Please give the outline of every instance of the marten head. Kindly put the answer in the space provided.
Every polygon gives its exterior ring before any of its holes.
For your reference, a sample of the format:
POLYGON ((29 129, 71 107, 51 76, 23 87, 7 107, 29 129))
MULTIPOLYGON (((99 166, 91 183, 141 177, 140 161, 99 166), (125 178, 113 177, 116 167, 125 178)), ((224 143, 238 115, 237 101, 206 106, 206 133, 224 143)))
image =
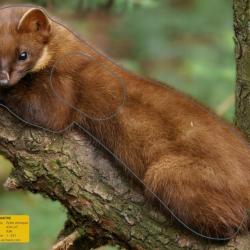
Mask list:
POLYGON ((45 67, 50 59, 47 49, 48 42, 49 42, 51 27, 50 21, 46 14, 40 8, 28 8, 8 7, 5 9, 0 9, 0 21, 1 19, 0 28, 0 87, 9 87, 18 83, 27 73, 39 71, 45 67))

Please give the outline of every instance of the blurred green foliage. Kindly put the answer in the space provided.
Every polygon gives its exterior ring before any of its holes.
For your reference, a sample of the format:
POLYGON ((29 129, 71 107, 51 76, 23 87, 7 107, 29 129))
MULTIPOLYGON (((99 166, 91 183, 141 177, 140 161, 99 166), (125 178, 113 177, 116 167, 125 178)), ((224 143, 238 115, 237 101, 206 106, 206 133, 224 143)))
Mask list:
POLYGON ((0 189, 1 190, 3 184, 6 179, 6 177, 10 174, 12 166, 11 163, 2 156, 0 154, 0 186, 1 184, 0 189))
POLYGON ((110 246, 106 245, 108 246, 103 246, 96 249, 94 250, 125 250, 125 249, 118 246, 110 246))
POLYGON ((234 112, 234 104, 232 100, 228 105, 223 111, 223 103, 227 101, 234 93, 235 68, 234 61, 234 50, 232 16, 232 7, 229 0, 212 0, 208 1, 192 0, 188 8, 175 7, 171 7, 170 1, 165 1, 160 8, 139 9, 124 16, 123 20, 114 31, 116 41, 127 41, 130 49, 128 56, 123 59, 132 70, 135 68, 141 73, 168 83, 177 88, 190 94, 215 110, 222 106, 222 110, 221 114, 228 120, 232 120, 234 112))
POLYGON ((63 227, 64 222, 66 219, 65 212, 62 208, 60 204, 56 202, 52 202, 48 199, 44 199, 39 195, 35 195, 28 193, 21 193, 17 192, 13 193, 5 193, 0 193, 0 214, 26 214, 30 216, 30 243, 26 244, 9 244, 11 243, 4 244, 0 244, 0 250, 46 250, 50 249, 57 236, 59 232, 63 227))
POLYGON ((53 8, 54 7, 63 9, 68 8, 75 10, 78 12, 85 11, 101 9, 110 9, 113 11, 118 12, 122 12, 131 10, 135 7, 149 7, 156 6, 159 2, 159 0, 77 0, 65 1, 63 2, 59 0, 33 0, 30 2, 41 5, 45 7, 49 7, 53 8))
MULTIPOLYGON (((218 112, 231 122, 233 118, 234 108, 233 98, 234 90, 235 72, 232 15, 232 6, 231 1, 225 0, 166 0, 162 1, 156 0, 116 0, 112 1, 102 0, 73 0, 69 1, 51 0, 33 0, 32 2, 49 8, 51 12, 68 23, 87 40, 97 45, 123 65, 131 70, 167 83, 193 96, 218 112)), ((65 213, 57 203, 32 195, 24 193, 8 193, 1 191, 0 196, 0 214, 29 214, 31 218, 31 243, 27 245, 0 244, 0 250, 12 249, 27 250, 47 250, 55 238, 65 219, 65 213)), ((6 176, 9 171, 6 161, 0 158, 0 177, 6 176)), ((6 1, 0 0, 0 3, 12 3, 18 1, 12 0, 6 1)))

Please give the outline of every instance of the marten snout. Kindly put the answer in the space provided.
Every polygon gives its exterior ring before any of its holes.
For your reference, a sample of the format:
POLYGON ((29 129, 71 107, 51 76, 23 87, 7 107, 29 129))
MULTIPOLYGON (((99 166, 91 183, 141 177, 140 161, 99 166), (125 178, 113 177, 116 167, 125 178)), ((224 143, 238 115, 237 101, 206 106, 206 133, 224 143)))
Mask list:
POLYGON ((4 71, 0 71, 0 85, 8 85, 9 84, 10 76, 9 78, 9 73, 7 71, 3 70, 4 71))

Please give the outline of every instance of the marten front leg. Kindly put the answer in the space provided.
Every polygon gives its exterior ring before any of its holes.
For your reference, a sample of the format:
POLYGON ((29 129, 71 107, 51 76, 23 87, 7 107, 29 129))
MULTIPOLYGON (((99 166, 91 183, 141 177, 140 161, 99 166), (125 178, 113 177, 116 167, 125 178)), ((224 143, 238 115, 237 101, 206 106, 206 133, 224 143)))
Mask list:
POLYGON ((21 86, 17 85, 15 88, 5 89, 1 89, 1 99, 5 107, 18 118, 20 118, 27 123, 31 125, 38 126, 56 132, 63 130, 70 126, 73 122, 73 111, 68 106, 63 104, 60 100, 50 93, 45 92, 41 96, 41 90, 33 91, 25 88, 21 91, 21 86))
MULTIPOLYGON (((250 202, 242 200, 239 194, 244 193, 244 191, 250 190, 250 184, 245 183, 243 187, 244 180, 238 180, 234 172, 227 174, 221 169, 215 169, 206 162, 188 157, 174 155, 163 158, 148 168, 144 180, 145 185, 160 198, 167 207, 186 225, 202 235, 213 237, 221 237, 225 238, 234 236, 234 234, 240 227, 240 231, 246 229, 248 221, 246 209, 250 205, 242 202, 250 202)), ((151 198, 153 193, 146 192, 151 198)))

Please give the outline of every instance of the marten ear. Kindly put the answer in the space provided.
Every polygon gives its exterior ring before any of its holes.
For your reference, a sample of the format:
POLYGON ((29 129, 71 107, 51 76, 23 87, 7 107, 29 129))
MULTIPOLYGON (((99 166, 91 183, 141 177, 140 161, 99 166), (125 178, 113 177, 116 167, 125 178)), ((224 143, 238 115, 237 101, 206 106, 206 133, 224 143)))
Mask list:
POLYGON ((46 14, 40 9, 38 8, 32 8, 25 13, 20 20, 18 26, 18 31, 23 32, 49 32, 50 30, 50 21, 46 14))

